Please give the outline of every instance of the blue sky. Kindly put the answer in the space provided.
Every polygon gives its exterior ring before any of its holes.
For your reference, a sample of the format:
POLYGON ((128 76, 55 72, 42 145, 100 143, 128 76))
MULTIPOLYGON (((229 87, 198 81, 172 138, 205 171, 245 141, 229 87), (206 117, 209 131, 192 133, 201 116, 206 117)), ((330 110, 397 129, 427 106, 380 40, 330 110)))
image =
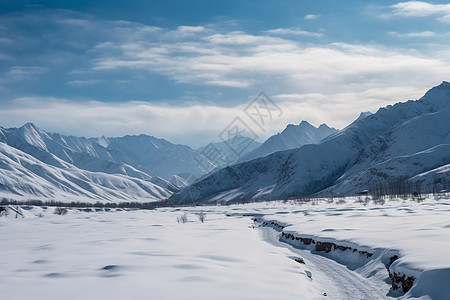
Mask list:
POLYGON ((84 136, 113 136, 146 133, 196 147, 215 140, 225 127, 237 117, 245 118, 244 108, 262 90, 283 110, 282 116, 272 120, 264 130, 256 129, 261 140, 281 130, 289 123, 297 124, 306 119, 316 126, 323 122, 341 129, 362 112, 402 100, 419 98, 428 88, 450 79, 450 5, 444 2, 398 1, 109 1, 0 1, 0 126, 7 127, 33 122, 45 130, 84 136))

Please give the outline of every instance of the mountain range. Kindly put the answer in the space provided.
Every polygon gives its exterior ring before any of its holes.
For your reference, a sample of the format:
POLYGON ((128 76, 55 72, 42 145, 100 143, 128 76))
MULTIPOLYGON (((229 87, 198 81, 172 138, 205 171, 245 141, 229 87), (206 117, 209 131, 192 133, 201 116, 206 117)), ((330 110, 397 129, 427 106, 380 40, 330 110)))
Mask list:
POLYGON ((207 145, 196 149, 147 135, 91 138, 76 137, 47 132, 30 123, 18 128, 0 128, 0 197, 19 199, 92 202, 97 201, 127 202, 134 201, 145 202, 169 199, 175 203, 212 203, 281 199, 314 195, 353 195, 398 180, 407 182, 422 190, 448 189, 447 184, 450 178, 450 83, 445 82, 429 90, 420 100, 401 102, 381 108, 374 114, 365 112, 343 130, 332 129, 325 124, 315 127, 304 120, 298 125, 289 124, 282 132, 271 137, 262 144, 239 135, 241 149, 230 148, 231 140, 207 145), (205 154, 212 148, 228 159, 226 164, 221 164, 205 154), (211 173, 203 172, 206 165, 211 173))
POLYGON ((281 151, 223 168, 177 193, 172 196, 171 200, 176 203, 192 202, 227 202, 281 199, 314 195, 327 195, 331 194, 348 195, 355 194, 369 189, 375 185, 401 178, 417 183, 425 189, 443 178, 447 178, 450 166, 450 83, 444 82, 430 90, 419 100, 400 103, 381 108, 374 114, 362 113, 359 118, 345 128, 330 135, 318 143, 304 145, 295 149, 281 151))
MULTIPOLYGON (((0 195, 10 198, 67 201, 112 201, 117 202, 142 201, 146 202, 165 199, 203 176, 205 164, 209 170, 220 169, 221 164, 205 154, 208 147, 212 147, 226 157, 229 163, 233 163, 241 157, 263 146, 247 137, 237 136, 246 148, 232 149, 230 141, 215 143, 196 149, 183 145, 176 145, 165 140, 146 135, 129 136, 110 138, 89 138, 69 136, 44 131, 30 122, 19 128, 0 128, 0 195)), ((314 135, 314 130, 307 133, 314 135)), ((299 130, 298 135, 304 134, 299 130)))
POLYGON ((317 128, 306 121, 303 121, 298 125, 289 124, 282 132, 272 136, 266 140, 263 144, 239 159, 239 162, 249 161, 256 158, 265 156, 274 152, 298 148, 304 145, 317 143, 326 137, 338 131, 337 130, 329 127, 325 124, 322 124, 317 128))

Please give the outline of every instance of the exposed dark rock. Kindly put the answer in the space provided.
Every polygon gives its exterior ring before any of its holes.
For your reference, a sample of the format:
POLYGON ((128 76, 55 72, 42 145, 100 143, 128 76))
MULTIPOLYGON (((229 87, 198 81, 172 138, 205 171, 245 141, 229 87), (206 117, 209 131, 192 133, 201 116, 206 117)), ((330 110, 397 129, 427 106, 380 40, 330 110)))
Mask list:
POLYGON ((391 257, 390 258, 390 265, 395 261, 400 258, 396 255, 395 255, 391 257))
POLYGON ((334 243, 326 242, 319 242, 318 240, 315 247, 316 251, 323 251, 327 253, 331 252, 335 247, 336 245, 334 243))
POLYGON ((335 248, 341 250, 341 251, 352 250, 352 248, 350 247, 338 245, 336 245, 335 248))
POLYGON ((295 261, 302 264, 305 264, 305 262, 303 258, 294 258, 295 261))
POLYGON ((397 290, 401 287, 404 293, 405 293, 409 291, 413 285, 414 284, 415 278, 412 276, 405 277, 407 276, 405 274, 401 274, 401 275, 394 272, 393 275, 390 271, 389 274, 390 279, 391 277, 392 284, 392 288, 393 290, 397 290))
POLYGON ((374 254, 367 251, 359 251, 360 254, 365 254, 367 257, 368 258, 372 256, 374 254))
POLYGON ((4 207, 0 206, 0 216, 5 215, 7 215, 7 209, 4 207))
POLYGON ((312 239, 310 238, 299 238, 301 242, 302 241, 305 245, 309 245, 311 244, 316 242, 312 239))

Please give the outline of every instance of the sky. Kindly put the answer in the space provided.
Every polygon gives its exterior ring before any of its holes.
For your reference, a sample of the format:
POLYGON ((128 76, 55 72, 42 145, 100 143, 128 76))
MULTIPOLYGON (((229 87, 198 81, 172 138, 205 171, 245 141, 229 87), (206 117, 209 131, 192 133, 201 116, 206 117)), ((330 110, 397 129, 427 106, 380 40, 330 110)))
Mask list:
POLYGON ((237 120, 245 125, 260 142, 285 128, 287 124, 299 124, 303 119, 316 126, 323 123, 341 129, 353 121, 363 111, 376 111, 379 107, 410 99, 418 99, 430 88, 450 79, 450 4, 438 1, 327 1, 271 0, 187 1, 177 0, 155 1, 134 0, 124 1, 42 1, 0 0, 0 127, 17 127, 31 121, 46 131, 87 137, 147 134, 195 147, 220 140, 221 133, 237 120), (262 91, 278 109, 261 127, 248 113, 248 108, 262 91))

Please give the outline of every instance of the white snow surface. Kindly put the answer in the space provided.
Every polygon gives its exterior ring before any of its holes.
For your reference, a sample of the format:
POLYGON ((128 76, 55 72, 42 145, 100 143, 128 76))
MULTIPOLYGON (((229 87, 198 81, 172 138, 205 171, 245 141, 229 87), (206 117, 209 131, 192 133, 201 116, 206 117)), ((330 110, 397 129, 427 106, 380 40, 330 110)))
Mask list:
POLYGON ((23 218, 15 219, 12 213, 6 218, 0 218, 0 237, 4 242, 0 243, 0 250, 5 259, 0 262, 0 288, 4 299, 90 299, 278 299, 281 294, 283 299, 320 298, 323 292, 317 284, 311 283, 303 268, 286 255, 260 239, 258 231, 251 228, 253 222, 248 218, 228 218, 221 212, 207 212, 205 223, 200 223, 192 212, 188 212, 188 223, 176 223, 176 218, 181 214, 181 210, 165 209, 156 211, 88 212, 71 211, 65 216, 52 215, 52 207, 44 211, 35 207, 23 218), (34 217, 32 213, 44 213, 44 218, 34 217))
POLYGON ((376 203, 355 198, 317 200, 304 204, 292 201, 223 206, 187 208, 163 208, 151 211, 83 211, 72 209, 65 216, 53 215, 54 208, 22 207, 23 217, 16 218, 12 209, 7 217, 0 217, 0 251, 6 259, 0 261, 0 288, 5 299, 60 299, 62 293, 65 299, 314 299, 325 299, 324 292, 329 299, 385 299, 393 297, 404 299, 446 299, 450 292, 450 258, 447 253, 450 246, 450 199, 448 195, 436 198, 430 197, 420 202, 400 199, 376 203), (258 227, 251 221, 251 215, 269 222, 274 221, 285 226, 284 232, 321 241, 327 241, 375 253, 371 258, 361 257, 349 250, 335 250, 328 254, 292 246, 280 240, 280 233, 269 227, 258 227), (390 291, 388 272, 380 257, 384 254, 396 253, 400 257, 390 267, 390 271, 416 277, 414 284, 409 292, 390 291), (196 215, 200 210, 206 213, 206 222, 201 224, 196 215), (188 216, 188 223, 177 223, 176 219, 185 212, 188 216), (296 262, 301 257, 306 264, 296 262))
MULTIPOLYGON (((332 242, 338 245, 347 246, 364 251, 368 251, 377 255, 387 254, 386 259, 396 253, 400 258, 390 266, 389 271, 416 277, 415 283, 411 290, 404 295, 392 292, 388 295, 407 299, 411 298, 430 299, 447 299, 450 294, 450 258, 448 250, 450 246, 450 199, 448 195, 443 194, 439 196, 431 196, 419 202, 408 199, 393 199, 375 203, 367 198, 361 197, 340 198, 330 202, 330 199, 317 200, 300 205, 289 201, 285 204, 250 204, 254 209, 253 213, 269 223, 273 221, 284 226, 283 231, 322 242, 332 242)), ((385 275, 388 271, 370 267, 371 259, 366 259, 369 263, 361 266, 361 261, 351 255, 351 250, 344 251, 336 250, 328 254, 321 252, 314 252, 337 260, 366 277, 385 275)), ((242 213, 250 214, 251 208, 242 208, 242 213)), ((297 245, 302 245, 299 241, 297 245)))

